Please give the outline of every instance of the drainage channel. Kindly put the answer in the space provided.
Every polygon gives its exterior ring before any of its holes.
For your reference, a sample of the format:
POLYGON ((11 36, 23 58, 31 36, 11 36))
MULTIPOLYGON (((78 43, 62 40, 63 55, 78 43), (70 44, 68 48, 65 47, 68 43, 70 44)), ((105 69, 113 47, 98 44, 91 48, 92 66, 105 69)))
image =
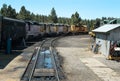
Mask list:
POLYGON ((39 46, 41 47, 37 47, 34 52, 30 61, 22 77, 21 76, 21 81, 60 81, 65 79, 64 71, 63 70, 61 66, 62 66, 62 65, 59 59, 62 58, 57 54, 57 50, 54 48, 54 44, 55 40, 59 39, 57 38, 53 39, 50 39, 43 41, 41 45, 39 46))

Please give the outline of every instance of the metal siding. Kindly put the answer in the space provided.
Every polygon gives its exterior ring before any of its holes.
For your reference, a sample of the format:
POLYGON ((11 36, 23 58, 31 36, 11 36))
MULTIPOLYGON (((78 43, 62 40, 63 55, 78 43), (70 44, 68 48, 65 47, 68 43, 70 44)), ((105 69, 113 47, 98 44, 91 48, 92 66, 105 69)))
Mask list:
POLYGON ((117 19, 117 25, 119 23, 120 25, 120 19, 117 19))
POLYGON ((63 26, 58 26, 58 33, 59 33, 63 32, 63 26))
POLYGON ((101 44, 101 45, 99 49, 99 52, 106 56, 106 52, 107 54, 109 50, 108 49, 107 43, 108 45, 107 41, 108 42, 106 39, 106 35, 102 33, 96 33, 96 44, 99 40, 101 44))
POLYGON ((46 27, 46 33, 48 33, 49 35, 50 30, 50 26, 48 24, 46 27))
POLYGON ((43 36, 45 33, 44 28, 44 24, 43 24, 41 25, 40 26, 40 34, 43 36))
POLYGON ((105 55, 108 59, 108 57, 110 53, 110 41, 108 39, 106 43, 107 47, 106 45, 107 48, 105 49, 107 50, 105 55))
POLYGON ((116 41, 120 40, 120 28, 118 28, 110 32, 110 40, 115 41, 116 41))
POLYGON ((39 25, 32 25, 31 30, 31 34, 32 32, 33 36, 39 36, 40 32, 39 33, 40 27, 39 25))
POLYGON ((52 33, 56 31, 55 30, 54 26, 52 26, 51 25, 50 30, 52 33))

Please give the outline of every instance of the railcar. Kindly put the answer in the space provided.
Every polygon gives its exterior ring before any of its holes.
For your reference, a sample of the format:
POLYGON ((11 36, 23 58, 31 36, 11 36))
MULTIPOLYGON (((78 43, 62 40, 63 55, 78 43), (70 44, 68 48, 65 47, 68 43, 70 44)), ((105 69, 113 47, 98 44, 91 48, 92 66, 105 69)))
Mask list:
POLYGON ((66 31, 68 32, 66 33, 70 35, 71 33, 71 29, 70 25, 67 24, 65 25, 67 29, 66 31))
POLYGON ((63 33, 66 34, 64 33, 69 33, 70 31, 70 26, 67 24, 65 24, 63 28, 63 33))
POLYGON ((64 24, 56 23, 58 24, 54 24, 54 35, 61 35, 67 33, 71 32, 70 31, 70 26, 66 24, 64 24))
POLYGON ((35 22, 29 21, 25 21, 26 23, 26 39, 32 39, 37 37, 41 35, 40 30, 40 24, 34 21, 35 22))
POLYGON ((76 34, 78 31, 78 27, 74 26, 76 25, 71 25, 70 30, 72 34, 76 34))
POLYGON ((50 36, 56 36, 57 34, 57 30, 58 32, 57 27, 55 24, 51 24, 50 27, 50 34, 49 32, 50 36))
POLYGON ((39 23, 40 27, 40 33, 42 37, 45 36, 46 24, 44 23, 39 23))
POLYGON ((45 36, 50 36, 50 28, 52 24, 51 23, 47 23, 44 25, 45 29, 45 36))
POLYGON ((0 47, 2 47, 6 48, 8 43, 7 44, 8 39, 9 41, 10 39, 13 46, 15 43, 21 42, 22 39, 25 39, 26 35, 25 22, 21 20, 14 19, 1 16, 0 17, 0 47))
POLYGON ((58 36, 59 35, 63 34, 64 29, 64 25, 62 24, 58 24, 60 23, 56 24, 55 24, 57 31, 58 36))

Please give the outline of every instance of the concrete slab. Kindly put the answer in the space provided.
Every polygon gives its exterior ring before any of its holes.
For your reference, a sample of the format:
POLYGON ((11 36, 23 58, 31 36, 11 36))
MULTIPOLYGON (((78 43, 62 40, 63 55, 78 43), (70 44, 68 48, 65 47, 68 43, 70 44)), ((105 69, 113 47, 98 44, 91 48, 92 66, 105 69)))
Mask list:
POLYGON ((22 53, 22 54, 18 56, 9 63, 5 68, 0 70, 0 81, 20 81, 20 79, 25 70, 26 67, 29 61, 32 54, 33 53, 29 53, 25 52, 26 53, 22 53))
POLYGON ((23 50, 23 53, 22 53, 12 60, 4 69, 0 69, 0 81, 20 81, 20 79, 26 68, 33 53, 35 48, 36 47, 41 44, 39 43, 41 42, 37 42, 37 43, 23 50))

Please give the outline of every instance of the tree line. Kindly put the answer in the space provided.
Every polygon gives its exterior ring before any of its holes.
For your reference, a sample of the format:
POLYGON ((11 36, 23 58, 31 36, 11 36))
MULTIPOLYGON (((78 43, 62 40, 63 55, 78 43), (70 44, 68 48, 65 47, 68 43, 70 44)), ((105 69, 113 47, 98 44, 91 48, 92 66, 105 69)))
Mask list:
POLYGON ((40 22, 45 23, 60 23, 65 24, 78 26, 80 27, 82 25, 87 25, 88 29, 91 30, 95 28, 95 26, 99 26, 100 25, 100 21, 102 21, 108 19, 115 19, 112 17, 107 18, 105 17, 100 18, 102 19, 98 18, 94 19, 95 20, 82 19, 77 11, 71 15, 71 18, 63 17, 58 17, 54 8, 52 8, 50 14, 48 16, 39 14, 34 14, 36 13, 31 12, 24 7, 26 6, 22 6, 19 12, 16 12, 15 8, 14 8, 10 5, 7 6, 6 4, 3 4, 2 8, 0 10, 0 14, 6 17, 8 17, 16 19, 28 20, 40 22))
POLYGON ((2 8, 0 10, 0 14, 6 17, 8 17, 16 19, 29 20, 41 22, 46 23, 57 23, 70 24, 71 22, 70 18, 61 17, 57 17, 57 16, 56 12, 54 8, 52 8, 51 13, 50 12, 49 16, 39 14, 35 14, 32 12, 31 12, 24 7, 26 6, 22 6, 19 12, 15 12, 17 11, 10 5, 7 6, 6 4, 3 4, 2 8))

